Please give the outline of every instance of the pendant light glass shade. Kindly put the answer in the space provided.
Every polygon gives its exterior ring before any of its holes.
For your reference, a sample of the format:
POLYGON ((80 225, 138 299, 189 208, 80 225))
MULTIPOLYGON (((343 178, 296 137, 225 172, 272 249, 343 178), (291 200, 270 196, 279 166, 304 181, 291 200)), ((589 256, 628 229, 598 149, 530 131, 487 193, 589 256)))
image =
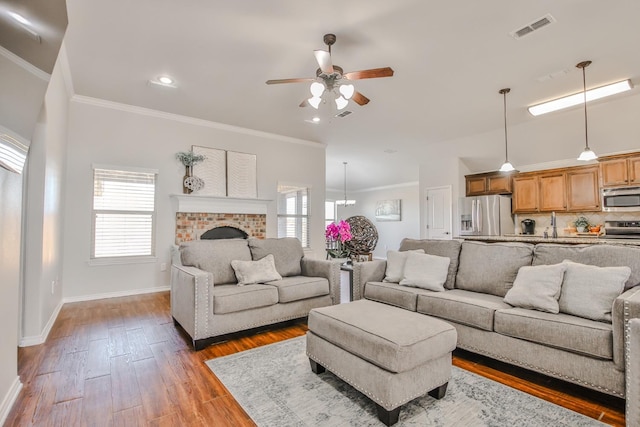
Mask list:
POLYGON ((501 172, 511 172, 516 170, 508 159, 508 148, 507 131, 506 98, 506 94, 510 92, 510 88, 504 88, 498 92, 503 95, 504 115, 504 124, 505 146, 505 161, 502 165, 499 170, 501 172))
POLYGON ((583 79, 583 92, 584 114, 585 136, 585 147, 576 160, 583 161, 588 161, 597 159, 598 157, 590 148, 588 142, 588 125, 587 116, 586 75, 585 68, 591 64, 591 61, 584 61, 577 64, 576 67, 582 69, 583 79))

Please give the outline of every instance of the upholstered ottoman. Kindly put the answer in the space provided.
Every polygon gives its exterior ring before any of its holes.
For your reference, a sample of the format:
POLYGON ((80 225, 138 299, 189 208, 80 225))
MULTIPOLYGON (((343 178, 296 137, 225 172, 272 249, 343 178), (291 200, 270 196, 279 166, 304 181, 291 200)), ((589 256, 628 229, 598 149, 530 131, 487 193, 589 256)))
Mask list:
POLYGON ((451 325, 431 317, 384 304, 366 300, 310 310, 308 318, 307 352, 313 372, 320 374, 327 369, 363 393, 376 403, 379 419, 388 426, 398 422, 401 405, 427 393, 438 399, 444 397, 451 374, 451 352, 456 347, 457 333, 451 325))

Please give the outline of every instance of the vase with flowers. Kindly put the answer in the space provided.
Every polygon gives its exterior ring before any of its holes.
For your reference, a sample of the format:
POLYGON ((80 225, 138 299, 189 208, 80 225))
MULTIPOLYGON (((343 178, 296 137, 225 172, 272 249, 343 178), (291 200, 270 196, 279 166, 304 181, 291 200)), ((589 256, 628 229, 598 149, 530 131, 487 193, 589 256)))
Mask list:
POLYGON ((350 253, 349 249, 343 244, 352 239, 351 228, 349 223, 343 220, 338 223, 333 222, 327 226, 325 232, 327 252, 328 256, 332 258, 345 258, 349 257, 350 253))
POLYGON ((183 178, 183 194, 189 194, 196 189, 202 188, 204 182, 200 179, 196 177, 193 177, 193 166, 205 160, 207 157, 201 154, 197 154, 192 151, 180 152, 176 153, 176 157, 185 167, 185 174, 183 178))

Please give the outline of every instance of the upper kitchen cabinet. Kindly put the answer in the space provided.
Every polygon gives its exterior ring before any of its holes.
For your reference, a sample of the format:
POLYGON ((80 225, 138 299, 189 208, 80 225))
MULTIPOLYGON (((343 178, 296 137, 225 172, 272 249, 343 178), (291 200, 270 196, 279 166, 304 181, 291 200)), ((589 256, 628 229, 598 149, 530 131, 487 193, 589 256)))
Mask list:
POLYGON ((598 175, 599 169, 597 165, 591 166, 568 168, 566 172, 567 188, 567 211, 573 212, 596 211, 601 210, 600 197, 598 183, 598 175))
POLYGON ((564 171, 555 171, 557 172, 543 173, 539 174, 539 200, 538 207, 540 212, 563 211, 566 207, 566 177, 564 171))
POLYGON ((513 178, 513 186, 512 209, 512 213, 533 213, 539 211, 538 198, 539 178, 537 174, 521 174, 513 178))
POLYGON ((601 183, 603 187, 632 186, 640 186, 640 153, 633 153, 619 156, 602 157, 600 160, 600 167, 601 183))
POLYGON ((487 173, 469 175, 465 176, 466 186, 466 196, 492 195, 495 194, 511 194, 512 190, 512 186, 511 182, 513 174, 497 172, 489 172, 487 173))

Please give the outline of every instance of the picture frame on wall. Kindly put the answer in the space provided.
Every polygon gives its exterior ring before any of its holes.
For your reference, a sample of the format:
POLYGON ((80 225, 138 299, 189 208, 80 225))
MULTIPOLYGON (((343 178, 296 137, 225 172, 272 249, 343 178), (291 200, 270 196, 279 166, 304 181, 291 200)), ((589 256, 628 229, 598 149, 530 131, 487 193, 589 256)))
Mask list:
POLYGON ((227 151, 227 196, 237 198, 257 198, 257 156, 254 154, 227 151))
POLYGON ((375 216, 376 221, 401 221, 401 199, 392 199, 388 200, 376 201, 375 216))
POLYGON ((192 150, 194 154, 205 155, 205 160, 193 166, 193 174, 204 181, 204 186, 194 194, 218 197, 225 197, 227 194, 227 168, 226 151, 224 150, 193 145, 192 150))

